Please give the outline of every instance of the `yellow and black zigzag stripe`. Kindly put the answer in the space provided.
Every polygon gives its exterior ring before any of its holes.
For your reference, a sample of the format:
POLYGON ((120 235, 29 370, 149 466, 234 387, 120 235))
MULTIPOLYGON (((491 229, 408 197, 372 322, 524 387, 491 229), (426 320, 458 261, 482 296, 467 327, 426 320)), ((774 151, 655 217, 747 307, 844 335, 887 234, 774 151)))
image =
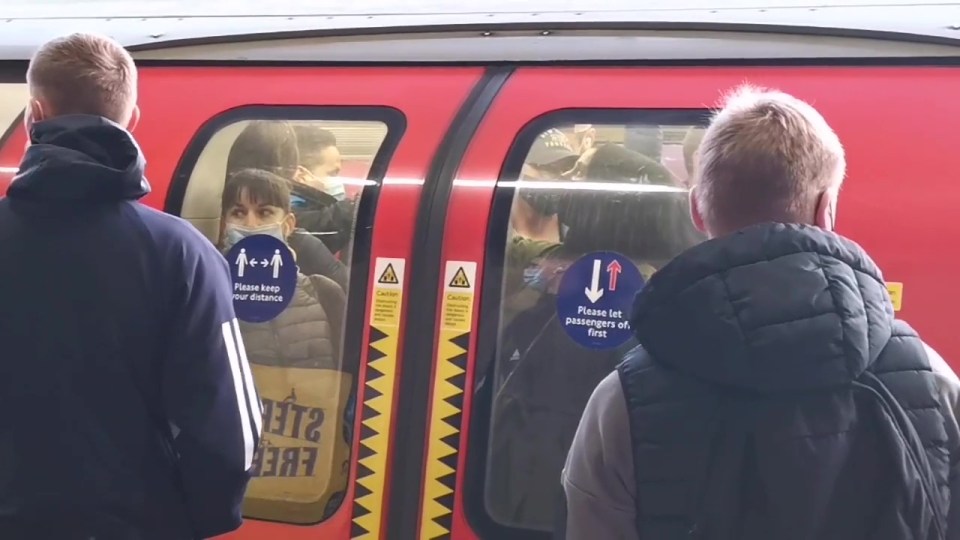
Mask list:
POLYGON ((352 512, 351 539, 380 539, 383 510, 383 500, 395 371, 398 332, 396 328, 379 328, 371 326, 362 406, 357 474, 354 486, 354 502, 352 512))
POLYGON ((425 487, 425 493, 420 535, 420 540, 450 539, 451 535, 453 510, 456 496, 456 474, 461 435, 462 413, 470 339, 470 332, 443 330, 434 385, 425 487))

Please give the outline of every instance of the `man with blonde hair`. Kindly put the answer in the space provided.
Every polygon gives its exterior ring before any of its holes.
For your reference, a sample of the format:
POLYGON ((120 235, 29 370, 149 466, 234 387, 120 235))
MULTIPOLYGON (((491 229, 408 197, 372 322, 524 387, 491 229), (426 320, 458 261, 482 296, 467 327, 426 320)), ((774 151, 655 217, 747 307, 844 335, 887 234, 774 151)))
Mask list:
POLYGON ((241 522, 241 503, 260 432, 262 413, 234 315, 230 274, 225 261, 211 244, 187 222, 137 203, 151 188, 144 175, 145 159, 130 132, 138 122, 136 66, 122 46, 107 37, 79 33, 51 40, 36 52, 26 73, 31 98, 25 116, 30 142, 6 199, 0 200, 0 325, 0 402, 7 412, 0 424, 0 538, 191 540, 213 536, 238 528, 241 522))
POLYGON ((955 538, 960 530, 950 493, 956 493, 960 437, 956 414, 960 382, 943 360, 905 323, 897 321, 880 271, 859 245, 834 233, 838 196, 845 172, 844 146, 822 116, 809 104, 781 92, 745 86, 730 94, 702 137, 691 193, 692 219, 711 239, 684 252, 656 273, 636 298, 631 324, 639 345, 595 390, 584 412, 561 478, 566 497, 563 538, 755 540, 955 538))
POLYGON ((36 52, 28 68, 27 77, 31 98, 28 117, 34 121, 65 115, 94 115, 106 118, 132 131, 139 119, 139 109, 137 105, 137 71, 132 58, 121 45, 111 39, 95 35, 77 33, 51 40, 36 52))

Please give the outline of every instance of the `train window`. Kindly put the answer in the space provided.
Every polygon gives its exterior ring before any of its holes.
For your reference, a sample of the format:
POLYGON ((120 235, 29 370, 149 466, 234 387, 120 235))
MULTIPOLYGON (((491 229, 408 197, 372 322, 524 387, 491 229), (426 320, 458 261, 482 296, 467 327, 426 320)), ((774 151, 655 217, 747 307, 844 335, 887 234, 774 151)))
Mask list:
POLYGON ((268 234, 288 245, 298 268, 289 303, 269 320, 238 323, 263 407, 263 438, 253 460, 253 476, 246 494, 244 513, 247 517, 298 524, 320 523, 338 510, 347 490, 353 439, 357 380, 371 227, 377 188, 403 128, 403 116, 393 110, 254 108, 228 112, 204 128, 184 160, 184 185, 181 212, 224 253, 250 235, 268 234))
MULTIPOLYGON (((4 144, 7 140, 20 126, 21 115, 28 100, 29 94, 26 84, 21 82, 15 83, 0 83, 0 134, 0 145, 4 144)), ((18 169, 18 161, 21 156, 22 147, 11 154, 13 161, 6 163, 0 163, 0 194, 4 193, 7 187, 18 169)))
POLYGON ((0 126, 0 130, 7 130, 24 110, 24 106, 28 100, 29 94, 26 83, 0 83, 0 126))
POLYGON ((612 371, 624 353, 635 344, 628 329, 620 333, 604 330, 574 321, 565 313, 574 305, 598 306, 614 296, 614 281, 604 298, 595 290, 591 301, 585 289, 607 287, 607 282, 591 284, 590 271, 597 275, 595 259, 614 257, 625 266, 616 270, 620 280, 619 302, 632 303, 633 294, 649 276, 678 253, 703 239, 690 220, 688 198, 690 175, 707 116, 701 111, 564 111, 532 122, 517 139, 498 182, 488 243, 478 356, 477 403, 471 431, 484 447, 469 449, 482 455, 482 464, 470 458, 471 472, 483 486, 483 499, 468 503, 499 539, 512 537, 509 530, 552 531, 562 493, 559 475, 584 407, 596 384, 612 371), (572 288, 564 284, 568 268, 574 282, 572 288))

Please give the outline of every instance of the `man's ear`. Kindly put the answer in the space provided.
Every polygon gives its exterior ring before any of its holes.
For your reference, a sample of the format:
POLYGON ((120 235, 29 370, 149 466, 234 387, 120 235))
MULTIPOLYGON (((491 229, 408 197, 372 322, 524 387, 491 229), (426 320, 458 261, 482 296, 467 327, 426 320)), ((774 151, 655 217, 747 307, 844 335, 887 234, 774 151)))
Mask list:
POLYGON ((697 186, 692 186, 689 192, 689 203, 691 219, 697 230, 704 234, 708 234, 703 217, 697 198, 696 193, 697 186))
POLYGON ((829 189, 822 192, 818 198, 814 218, 814 225, 823 229, 830 231, 835 230, 836 224, 836 212, 838 193, 836 189, 829 189))
POLYGON ((25 153, 31 144, 31 129, 33 124, 43 120, 46 116, 46 112, 44 109, 44 105, 38 100, 34 99, 30 99, 24 111, 23 118, 23 123, 27 137, 24 146, 24 151, 25 153))
POLYGON ((138 105, 134 105, 131 115, 126 127, 127 131, 132 133, 138 125, 141 117, 141 112, 138 105))
POLYGON ((42 121, 46 118, 47 112, 45 109, 45 105, 40 100, 34 99, 30 99, 24 113, 23 123, 28 133, 34 123, 42 121))

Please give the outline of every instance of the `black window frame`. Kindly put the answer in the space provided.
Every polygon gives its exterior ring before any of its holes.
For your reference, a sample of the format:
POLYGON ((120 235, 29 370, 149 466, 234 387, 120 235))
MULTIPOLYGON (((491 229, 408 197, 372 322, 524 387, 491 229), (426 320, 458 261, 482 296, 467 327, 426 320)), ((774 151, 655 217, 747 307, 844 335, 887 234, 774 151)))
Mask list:
MULTIPOLYGON (((486 503, 487 472, 494 383, 493 370, 499 347, 503 279, 510 215, 522 167, 536 138, 549 129, 579 124, 606 125, 655 125, 684 127, 708 125, 712 113, 706 109, 606 108, 570 108, 550 111, 534 118, 522 127, 512 142, 498 176, 488 221, 482 282, 480 286, 480 300, 473 387, 468 439, 466 446, 466 467, 462 488, 465 516, 472 529, 483 539, 510 540, 551 540, 554 532, 516 527, 499 522, 488 511, 486 503)), ((558 473, 557 484, 561 481, 558 473)))
MULTIPOLYGON (((180 216, 192 173, 202 153, 214 136, 226 127, 242 121, 261 121, 320 122, 329 121, 352 122, 379 122, 386 126, 387 131, 372 161, 366 180, 374 182, 361 188, 355 216, 349 256, 349 277, 341 359, 341 370, 353 376, 351 395, 355 397, 350 455, 351 464, 357 459, 357 449, 354 444, 361 420, 362 395, 359 378, 360 368, 364 357, 363 334, 366 327, 366 302, 368 294, 368 277, 372 255, 372 237, 377 206, 382 185, 390 164, 407 128, 407 118, 398 108, 383 106, 265 105, 245 105, 220 112, 204 122, 192 136, 175 168, 163 205, 164 212, 180 216)), ((259 521, 278 523, 290 526, 310 527, 328 521, 345 507, 350 508, 349 500, 343 496, 334 511, 325 518, 309 523, 294 523, 275 519, 249 518, 259 521)))

